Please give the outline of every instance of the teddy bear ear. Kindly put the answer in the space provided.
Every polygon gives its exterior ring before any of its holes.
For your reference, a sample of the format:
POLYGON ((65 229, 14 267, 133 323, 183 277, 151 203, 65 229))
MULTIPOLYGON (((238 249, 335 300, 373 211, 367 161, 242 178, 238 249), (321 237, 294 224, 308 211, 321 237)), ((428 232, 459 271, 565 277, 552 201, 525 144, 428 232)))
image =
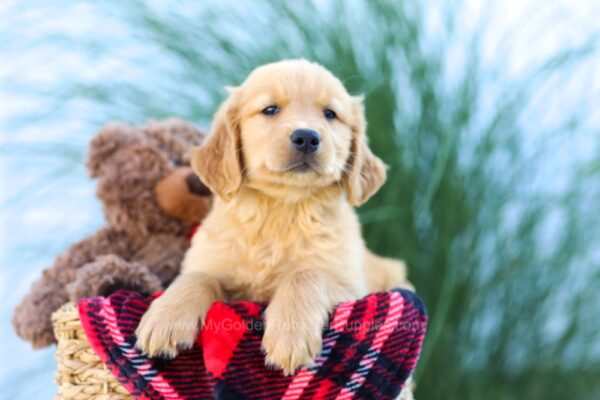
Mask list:
POLYGON ((207 134, 199 129, 194 125, 186 121, 175 118, 170 118, 162 121, 152 121, 143 127, 144 133, 149 137, 158 142, 161 148, 170 155, 168 157, 178 165, 190 164, 189 156, 190 148, 202 144, 207 134))
POLYGON ((86 163, 89 173, 92 178, 98 178, 101 172, 102 166, 106 164, 106 160, 112 156, 125 142, 129 140, 131 129, 128 125, 121 123, 110 123, 101 129, 98 133, 92 140, 89 146, 88 157, 86 163))

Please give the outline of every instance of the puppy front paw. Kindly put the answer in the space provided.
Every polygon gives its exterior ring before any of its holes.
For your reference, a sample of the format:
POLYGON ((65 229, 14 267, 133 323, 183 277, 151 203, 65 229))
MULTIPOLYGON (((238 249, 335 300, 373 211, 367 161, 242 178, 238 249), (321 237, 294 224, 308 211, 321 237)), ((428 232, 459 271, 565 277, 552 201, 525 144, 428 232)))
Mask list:
POLYGON ((266 365, 282 369, 285 375, 291 375, 299 368, 314 363, 315 357, 321 351, 322 345, 322 326, 318 323, 302 321, 281 320, 272 318, 266 318, 266 323, 265 330, 262 342, 262 347, 265 354, 266 365))
POLYGON ((192 347, 197 336, 199 329, 200 320, 197 314, 160 304, 161 299, 157 299, 143 316, 136 331, 137 338, 136 347, 142 351, 150 357, 156 357, 173 358, 177 356, 179 350, 184 350, 192 347))

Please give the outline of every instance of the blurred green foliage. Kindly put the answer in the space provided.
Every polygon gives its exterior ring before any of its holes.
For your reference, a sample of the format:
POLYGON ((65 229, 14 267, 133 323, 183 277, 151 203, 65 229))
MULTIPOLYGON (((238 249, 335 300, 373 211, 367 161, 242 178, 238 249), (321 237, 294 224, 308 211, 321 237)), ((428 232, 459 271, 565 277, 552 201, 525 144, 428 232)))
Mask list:
MULTIPOLYGON (((301 57, 320 62, 342 79, 351 93, 364 93, 371 146, 390 166, 388 183, 360 212, 368 245, 379 253, 408 260, 411 277, 430 312, 430 326, 417 375, 418 399, 529 399, 600 398, 600 370, 598 348, 600 321, 599 297, 600 267, 595 246, 600 236, 598 221, 598 168, 565 171, 567 184, 555 191, 536 183, 539 179, 552 180, 540 170, 541 161, 553 157, 549 147, 527 146, 528 130, 522 123, 522 116, 538 87, 557 74, 565 73, 587 57, 596 56, 597 44, 592 40, 582 47, 567 49, 533 68, 528 76, 490 96, 480 57, 480 36, 472 35, 463 45, 464 54, 459 72, 448 75, 450 44, 455 37, 458 18, 451 3, 443 12, 441 41, 432 40, 425 21, 428 10, 420 1, 268 1, 255 7, 247 2, 211 3, 210 7, 185 2, 151 6, 141 1, 114 4, 115 17, 128 21, 137 41, 151 47, 150 55, 140 56, 136 67, 152 71, 156 78, 141 83, 116 76, 112 82, 70 85, 65 96, 91 99, 102 112, 97 119, 116 118, 134 122, 174 115, 206 123, 224 96, 223 84, 239 84, 253 67, 279 59, 301 57)), ((576 115, 566 115, 551 134, 563 138, 583 130, 576 115)), ((101 42, 83 44, 86 50, 103 54, 107 46, 101 42)))

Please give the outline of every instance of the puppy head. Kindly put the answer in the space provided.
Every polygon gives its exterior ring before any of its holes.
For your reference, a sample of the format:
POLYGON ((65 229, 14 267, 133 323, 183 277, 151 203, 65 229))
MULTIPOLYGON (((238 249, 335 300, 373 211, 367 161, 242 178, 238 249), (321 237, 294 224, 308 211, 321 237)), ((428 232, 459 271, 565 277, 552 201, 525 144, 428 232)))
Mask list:
POLYGON ((279 194, 298 192, 309 193, 334 185, 344 186, 351 204, 360 206, 385 182, 385 165, 368 148, 366 134, 362 98, 350 96, 341 82, 322 66, 303 60, 290 60, 265 65, 254 70, 240 87, 231 89, 229 98, 223 103, 216 114, 211 133, 204 145, 194 150, 192 162, 195 171, 213 192, 226 201, 235 196, 244 185, 259 190, 277 189, 279 194))

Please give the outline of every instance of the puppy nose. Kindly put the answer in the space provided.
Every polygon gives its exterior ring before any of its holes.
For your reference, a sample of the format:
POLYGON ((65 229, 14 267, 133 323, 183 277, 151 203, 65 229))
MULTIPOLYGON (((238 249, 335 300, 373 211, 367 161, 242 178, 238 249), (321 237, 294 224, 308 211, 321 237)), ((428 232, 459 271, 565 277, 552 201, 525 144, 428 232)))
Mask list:
POLYGON ((298 151, 302 152, 306 154, 315 152, 318 148, 320 143, 320 137, 317 131, 307 129, 299 129, 294 131, 291 137, 291 141, 298 151))

